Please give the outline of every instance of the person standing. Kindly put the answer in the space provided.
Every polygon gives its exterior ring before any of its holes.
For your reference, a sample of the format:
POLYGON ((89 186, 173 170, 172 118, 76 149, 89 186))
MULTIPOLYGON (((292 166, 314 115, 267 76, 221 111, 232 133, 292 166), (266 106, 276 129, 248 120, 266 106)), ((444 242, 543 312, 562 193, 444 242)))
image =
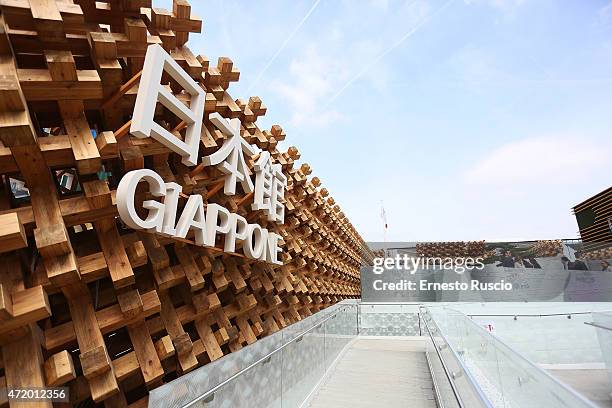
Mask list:
POLYGON ((513 257, 511 252, 510 251, 506 251, 505 256, 500 263, 495 266, 500 266, 505 267, 514 268, 515 264, 514 257, 513 257))
POLYGON ((584 271, 588 270, 588 268, 585 262, 578 256, 576 256, 576 259, 574 263, 573 262, 573 267, 572 269, 576 270, 580 270, 584 271))
POLYGON ((573 269, 571 268, 572 264, 567 256, 562 256, 561 259, 561 261, 563 265, 563 269, 566 270, 573 269))
POLYGON ((541 266, 538 262, 535 257, 530 257, 529 259, 531 264, 533 268, 541 269, 541 266))

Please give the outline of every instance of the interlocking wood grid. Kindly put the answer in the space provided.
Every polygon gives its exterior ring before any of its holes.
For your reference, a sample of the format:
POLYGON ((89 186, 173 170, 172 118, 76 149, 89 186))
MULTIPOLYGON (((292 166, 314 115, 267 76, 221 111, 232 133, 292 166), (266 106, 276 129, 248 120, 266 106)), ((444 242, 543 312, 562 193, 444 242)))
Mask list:
POLYGON ((536 256, 541 257, 556 257, 563 252, 562 244, 562 240, 540 240, 535 243, 530 249, 532 253, 536 256))
POLYGON ((583 253, 583 257, 591 259, 612 259, 612 186, 577 205, 573 209, 579 228, 581 237, 584 244, 583 253))
MULTIPOLYGON (((241 75, 229 58, 220 58, 215 66, 203 55, 194 55, 186 45, 190 34, 201 32, 202 23, 185 0, 174 0, 172 12, 152 7, 151 0, 0 0, 0 223, 0 387, 69 386, 71 405, 145 406, 149 390, 339 301, 360 296, 359 267, 363 257, 370 261, 372 254, 317 177, 308 178, 312 171, 307 164, 293 165, 301 157, 295 146, 280 152, 276 145, 286 137, 280 125, 262 131, 255 123, 267 110, 259 97, 233 100, 226 90, 241 75), (206 113, 217 112, 227 118, 239 118, 246 141, 268 151, 288 177, 285 225, 270 224, 260 212, 251 211, 252 195, 224 196, 222 174, 213 167, 185 167, 178 156, 153 139, 136 139, 129 134, 130 120, 147 46, 159 43, 206 91, 206 113), (116 215, 115 188, 126 171, 147 167, 156 171, 167 181, 181 183, 184 194, 201 194, 206 202, 216 202, 282 235, 284 265, 279 267, 209 248, 125 228, 116 215)), ((211 154, 219 148, 225 137, 204 118, 199 156, 211 154)), ((160 105, 155 119, 180 138, 185 125, 160 105)), ((177 84, 166 79, 177 98, 186 100, 177 84)), ((24 406, 52 406, 44 402, 24 406)), ((23 406, 11 400, 10 407, 23 406)))
POLYGON ((448 257, 452 258, 471 257, 484 257, 486 252, 486 246, 485 241, 470 241, 466 242, 460 241, 455 242, 443 242, 421 243, 416 243, 416 249, 418 257, 433 258, 443 258, 448 257))

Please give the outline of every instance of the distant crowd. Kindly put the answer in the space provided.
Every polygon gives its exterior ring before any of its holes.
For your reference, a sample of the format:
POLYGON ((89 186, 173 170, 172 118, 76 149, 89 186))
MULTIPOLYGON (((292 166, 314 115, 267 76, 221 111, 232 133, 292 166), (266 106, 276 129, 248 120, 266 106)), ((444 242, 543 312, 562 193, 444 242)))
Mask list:
MULTIPOLYGON (((589 270, 585 261, 578 256, 577 255, 575 261, 570 261, 566 256, 562 256, 561 260, 564 266, 564 269, 569 270, 589 270)), ((600 260, 600 268, 599 270, 603 271, 612 272, 612 267, 609 262, 605 260, 600 260)))
POLYGON ((501 266, 511 268, 536 268, 540 269, 541 267, 540 265, 534 257, 523 257, 519 255, 513 255, 511 251, 506 251, 506 252, 500 263, 495 266, 501 266))

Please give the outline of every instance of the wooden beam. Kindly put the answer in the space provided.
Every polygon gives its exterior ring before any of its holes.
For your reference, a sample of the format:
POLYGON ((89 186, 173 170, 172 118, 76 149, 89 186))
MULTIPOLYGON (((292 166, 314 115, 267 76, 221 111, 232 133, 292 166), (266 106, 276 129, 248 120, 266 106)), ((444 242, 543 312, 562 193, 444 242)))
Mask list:
POLYGON ((71 355, 65 350, 61 351, 61 352, 54 354, 45 361, 44 366, 45 377, 47 386, 53 386, 53 387, 62 385, 76 378, 76 375, 73 361, 71 355))
MULTIPOLYGON (((43 370, 43 358, 40 343, 40 330, 35 324, 28 326, 28 334, 17 340, 2 346, 2 354, 5 373, 6 387, 16 389, 32 388, 39 387, 41 388, 46 386, 45 376, 43 370)), ((28 402, 19 402, 11 401, 10 408, 27 408, 33 405, 28 402)), ((51 402, 47 400, 41 400, 35 406, 45 408, 52 408, 51 402)))
POLYGON ((118 392, 119 388, 110 363, 104 342, 92 304, 89 292, 84 284, 75 284, 70 286, 63 286, 62 290, 68 302, 73 322, 73 326, 79 346, 81 357, 81 362, 85 361, 88 370, 86 374, 89 383, 92 399, 97 402, 105 399, 118 392))
POLYGON ((23 248, 27 246, 27 241, 23 225, 20 221, 17 213, 14 212, 0 215, 0 253, 7 252, 18 249, 23 248))
POLYGON ((142 75, 142 69, 138 73, 133 76, 124 84, 110 97, 106 100, 100 105, 100 109, 106 109, 111 106, 115 103, 129 90, 135 85, 139 82, 142 75))

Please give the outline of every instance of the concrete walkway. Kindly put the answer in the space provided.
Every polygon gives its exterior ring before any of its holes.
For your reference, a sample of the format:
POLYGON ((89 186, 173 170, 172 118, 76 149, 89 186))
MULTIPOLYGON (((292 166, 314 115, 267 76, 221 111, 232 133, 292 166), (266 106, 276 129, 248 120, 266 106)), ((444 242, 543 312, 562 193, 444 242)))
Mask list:
POLYGON ((559 380, 571 387, 580 394, 594 403, 597 407, 606 408, 612 408, 612 395, 608 375, 605 364, 601 363, 587 363, 583 364, 545 364, 540 365, 559 380))
POLYGON ((316 390, 309 406, 313 408, 338 408, 383 407, 436 408, 432 382, 425 355, 425 344, 422 337, 389 339, 358 338, 345 353, 318 390, 316 390))

